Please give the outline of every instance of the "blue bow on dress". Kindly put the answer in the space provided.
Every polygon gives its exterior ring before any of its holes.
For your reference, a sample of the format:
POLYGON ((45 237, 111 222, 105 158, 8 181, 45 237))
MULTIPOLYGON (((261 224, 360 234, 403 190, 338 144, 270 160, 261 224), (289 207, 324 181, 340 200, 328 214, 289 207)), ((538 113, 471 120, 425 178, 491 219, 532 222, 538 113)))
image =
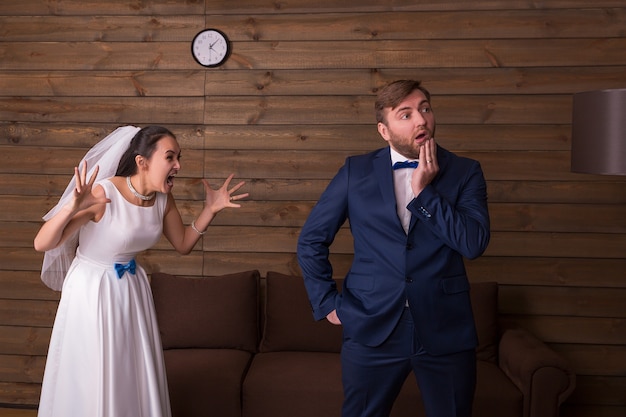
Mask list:
POLYGON ((396 170, 396 169, 409 168, 415 168, 418 166, 418 162, 417 161, 411 162, 413 161, 405 161, 403 162, 397 162, 393 165, 393 169, 396 170))
POLYGON ((125 272, 127 271, 131 274, 135 274, 136 267, 136 263, 134 259, 133 259, 126 264, 122 264, 116 263, 115 264, 114 266, 118 276, 118 279, 121 279, 125 272))

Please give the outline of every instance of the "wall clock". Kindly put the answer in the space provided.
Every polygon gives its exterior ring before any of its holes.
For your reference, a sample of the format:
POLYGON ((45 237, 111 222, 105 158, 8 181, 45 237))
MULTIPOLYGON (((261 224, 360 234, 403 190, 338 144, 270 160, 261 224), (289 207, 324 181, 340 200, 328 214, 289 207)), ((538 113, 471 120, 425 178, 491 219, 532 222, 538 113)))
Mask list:
POLYGON ((223 64, 227 59, 230 53, 230 44, 226 35, 218 29, 205 29, 198 33, 194 38, 191 45, 192 54, 195 60, 201 65, 205 67, 216 67, 223 64))

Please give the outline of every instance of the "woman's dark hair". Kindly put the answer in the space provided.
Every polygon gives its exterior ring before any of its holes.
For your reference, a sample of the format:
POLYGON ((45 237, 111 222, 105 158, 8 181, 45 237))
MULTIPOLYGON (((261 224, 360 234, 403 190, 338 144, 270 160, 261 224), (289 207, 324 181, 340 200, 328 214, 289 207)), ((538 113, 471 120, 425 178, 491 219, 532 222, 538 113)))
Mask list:
POLYGON ((420 81, 412 80, 399 80, 390 83, 383 88, 378 94, 375 102, 376 118, 377 122, 385 123, 384 114, 384 109, 389 108, 393 109, 399 105, 404 99, 416 90, 420 90, 425 96, 430 103, 430 93, 426 88, 422 86, 420 81))
POLYGON ((137 166, 135 158, 138 154, 149 160, 156 148, 157 142, 162 138, 168 136, 176 139, 173 133, 166 128, 152 125, 154 126, 147 126, 138 131, 131 141, 129 147, 122 156, 117 169, 116 176, 127 176, 134 175, 137 171, 137 166))

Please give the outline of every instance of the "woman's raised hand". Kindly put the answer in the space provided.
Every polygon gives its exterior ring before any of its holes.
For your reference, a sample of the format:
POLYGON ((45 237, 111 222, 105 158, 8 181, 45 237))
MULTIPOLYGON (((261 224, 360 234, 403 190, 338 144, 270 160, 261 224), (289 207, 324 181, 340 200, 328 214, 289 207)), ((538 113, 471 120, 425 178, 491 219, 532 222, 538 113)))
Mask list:
POLYGON ((206 179, 202 180, 204 185, 206 197, 205 204, 214 214, 227 207, 231 207, 236 208, 240 207, 240 204, 236 204, 235 201, 248 197, 249 193, 233 194, 242 187, 245 183, 243 180, 229 189, 229 186, 234 174, 230 174, 221 187, 216 190, 212 189, 206 179))
POLYGON ((110 199, 104 197, 100 198, 94 196, 92 192, 93 186, 98 174, 99 168, 97 165, 88 181, 87 178, 87 165, 84 161, 81 171, 78 167, 74 168, 75 181, 76 183, 73 195, 73 198, 70 203, 73 212, 77 212, 91 207, 97 204, 101 204, 110 202, 110 199))

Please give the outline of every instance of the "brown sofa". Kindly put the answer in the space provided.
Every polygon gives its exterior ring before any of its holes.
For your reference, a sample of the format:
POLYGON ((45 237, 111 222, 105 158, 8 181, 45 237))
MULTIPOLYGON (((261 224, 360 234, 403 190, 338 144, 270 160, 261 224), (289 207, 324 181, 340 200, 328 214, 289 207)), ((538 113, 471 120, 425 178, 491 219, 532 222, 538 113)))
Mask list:
MULTIPOLYGON (((173 416, 178 417, 207 416, 232 417, 340 417, 342 395, 339 353, 341 345, 341 328, 324 321, 314 322, 301 278, 271 272, 263 279, 257 270, 217 277, 187 278, 158 273, 152 274, 152 288, 163 344, 173 416)), ((474 283, 471 287, 472 302, 479 334, 477 387, 474 408, 474 417, 558 417, 560 405, 574 389, 575 376, 563 359, 543 343, 521 328, 501 328, 497 321, 497 283, 474 283)), ((414 377, 410 376, 395 404, 391 417, 425 416, 414 377)))

